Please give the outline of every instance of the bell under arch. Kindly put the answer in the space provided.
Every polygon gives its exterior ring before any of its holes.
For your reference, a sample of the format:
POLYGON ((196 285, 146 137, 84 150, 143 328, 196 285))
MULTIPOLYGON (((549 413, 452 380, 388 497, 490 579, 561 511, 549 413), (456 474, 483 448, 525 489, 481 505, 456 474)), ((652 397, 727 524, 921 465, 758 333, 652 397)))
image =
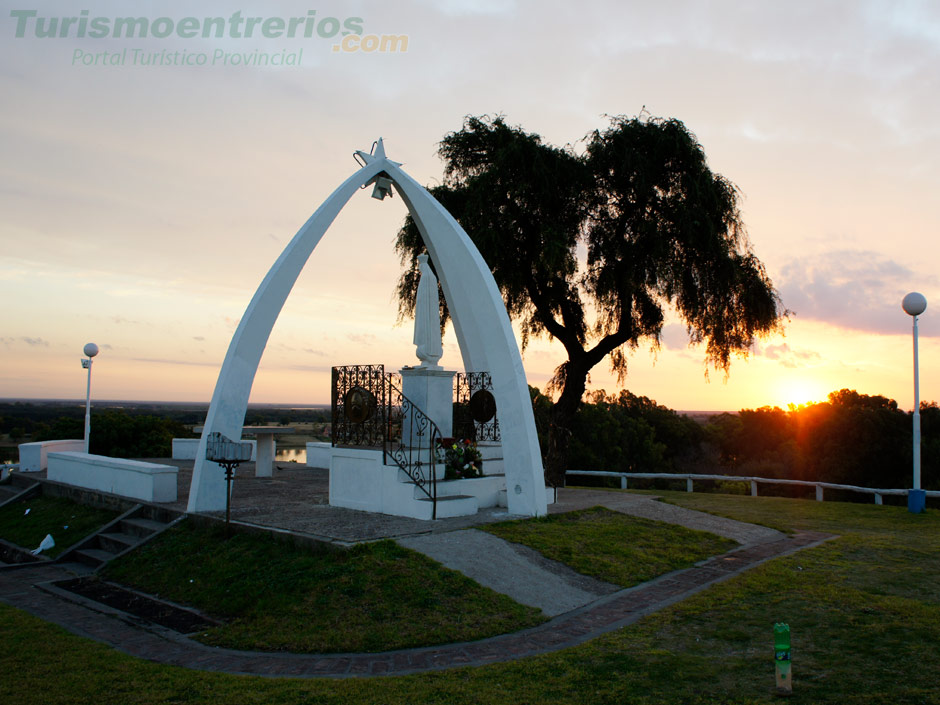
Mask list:
POLYGON ((543 516, 547 510, 541 457, 523 363, 499 289, 485 261, 465 231, 432 195, 385 155, 382 139, 378 140, 374 154, 356 153, 364 165, 336 188, 293 237, 261 282, 239 323, 222 364, 196 454, 187 512, 214 511, 225 509, 225 475, 216 464, 206 460, 207 439, 214 431, 233 439, 240 438, 252 384, 271 331, 298 276, 326 231, 355 192, 380 178, 377 188, 388 190, 387 178, 396 188, 420 232, 433 261, 450 313, 466 372, 489 371, 500 420, 505 462, 508 512, 516 515, 543 516))

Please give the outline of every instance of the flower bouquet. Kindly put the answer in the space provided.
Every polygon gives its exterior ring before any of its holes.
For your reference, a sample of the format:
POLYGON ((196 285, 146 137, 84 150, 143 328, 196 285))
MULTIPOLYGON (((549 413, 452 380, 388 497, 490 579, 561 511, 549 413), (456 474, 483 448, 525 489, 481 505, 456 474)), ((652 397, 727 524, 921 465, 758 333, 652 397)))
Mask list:
POLYGON ((482 456, 475 443, 468 439, 458 440, 451 438, 441 439, 441 449, 443 453, 443 461, 445 465, 444 480, 468 479, 482 476, 482 456))

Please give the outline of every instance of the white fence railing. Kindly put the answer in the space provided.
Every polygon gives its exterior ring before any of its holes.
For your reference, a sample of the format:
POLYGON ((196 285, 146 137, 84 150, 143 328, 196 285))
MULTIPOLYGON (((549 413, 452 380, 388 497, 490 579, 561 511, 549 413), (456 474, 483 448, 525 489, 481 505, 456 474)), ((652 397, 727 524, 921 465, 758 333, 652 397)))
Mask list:
MULTIPOLYGON (((644 473, 574 470, 568 470, 565 475, 613 477, 620 478, 621 489, 627 489, 629 478, 638 479, 686 480, 687 492, 693 492, 694 481, 721 481, 746 482, 750 484, 751 496, 758 496, 758 483, 789 485, 810 486, 815 487, 816 501, 824 501, 824 489, 840 490, 874 495, 875 504, 879 505, 883 504, 883 495, 908 496, 909 489, 880 489, 830 483, 783 479, 776 479, 747 476, 735 476, 704 474, 662 473, 644 473)), ((929 497, 940 498, 940 491, 926 491, 925 495, 929 497)))

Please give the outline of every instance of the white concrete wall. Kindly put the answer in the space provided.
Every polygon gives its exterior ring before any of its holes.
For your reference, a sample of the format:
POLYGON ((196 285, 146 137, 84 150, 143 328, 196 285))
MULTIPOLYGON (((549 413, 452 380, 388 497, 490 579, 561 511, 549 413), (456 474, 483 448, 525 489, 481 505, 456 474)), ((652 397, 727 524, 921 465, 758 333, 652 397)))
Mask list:
POLYGON ((84 440, 49 440, 19 444, 20 472, 35 472, 46 470, 48 466, 48 452, 84 452, 84 440))
POLYGON ((480 451, 483 462, 482 467, 484 475, 500 475, 505 474, 505 467, 502 444, 497 442, 483 441, 477 443, 478 450, 480 451))
POLYGON ((174 502, 177 498, 177 467, 75 452, 53 452, 48 454, 48 479, 79 487, 152 502, 174 502))
POLYGON ((366 511, 382 512, 384 504, 383 497, 383 471, 382 452, 378 451, 346 448, 332 448, 330 464, 329 499, 330 505, 366 511))
MULTIPOLYGON (((412 483, 404 480, 405 476, 397 467, 383 464, 382 451, 345 448, 333 448, 331 457, 329 491, 330 505, 354 509, 424 519, 431 519, 431 504, 420 499, 426 495, 412 483)), ((476 498, 476 505, 471 513, 475 513, 477 509, 506 505, 506 481, 502 475, 455 481, 437 481, 438 498, 450 495, 464 495, 476 498)), ((450 507, 450 503, 443 504, 438 501, 438 516, 442 518, 450 507)))
POLYGON ((308 442, 306 445, 306 466, 316 468, 330 468, 330 463, 332 448, 331 443, 327 442, 308 442))
MULTIPOLYGON (((177 460, 195 460, 199 445, 200 438, 188 439, 173 438, 172 441, 172 459, 177 460)), ((257 448, 257 444, 256 440, 239 441, 252 443, 252 452, 250 460, 253 462, 256 461, 257 448)))

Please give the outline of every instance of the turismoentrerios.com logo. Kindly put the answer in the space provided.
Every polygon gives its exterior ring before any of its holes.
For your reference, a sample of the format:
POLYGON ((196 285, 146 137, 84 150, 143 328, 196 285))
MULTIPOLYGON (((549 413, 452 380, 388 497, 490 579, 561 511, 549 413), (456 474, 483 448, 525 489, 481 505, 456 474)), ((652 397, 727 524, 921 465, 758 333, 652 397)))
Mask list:
POLYGON ((308 10, 304 16, 277 17, 245 16, 239 9, 228 16, 203 17, 189 16, 180 18, 131 16, 91 16, 88 10, 81 10, 78 16, 42 16, 34 9, 10 10, 10 17, 15 20, 14 38, 118 39, 337 39, 332 48, 334 52, 398 53, 408 51, 408 35, 387 35, 364 34, 364 20, 360 17, 318 17, 316 10, 308 10))

